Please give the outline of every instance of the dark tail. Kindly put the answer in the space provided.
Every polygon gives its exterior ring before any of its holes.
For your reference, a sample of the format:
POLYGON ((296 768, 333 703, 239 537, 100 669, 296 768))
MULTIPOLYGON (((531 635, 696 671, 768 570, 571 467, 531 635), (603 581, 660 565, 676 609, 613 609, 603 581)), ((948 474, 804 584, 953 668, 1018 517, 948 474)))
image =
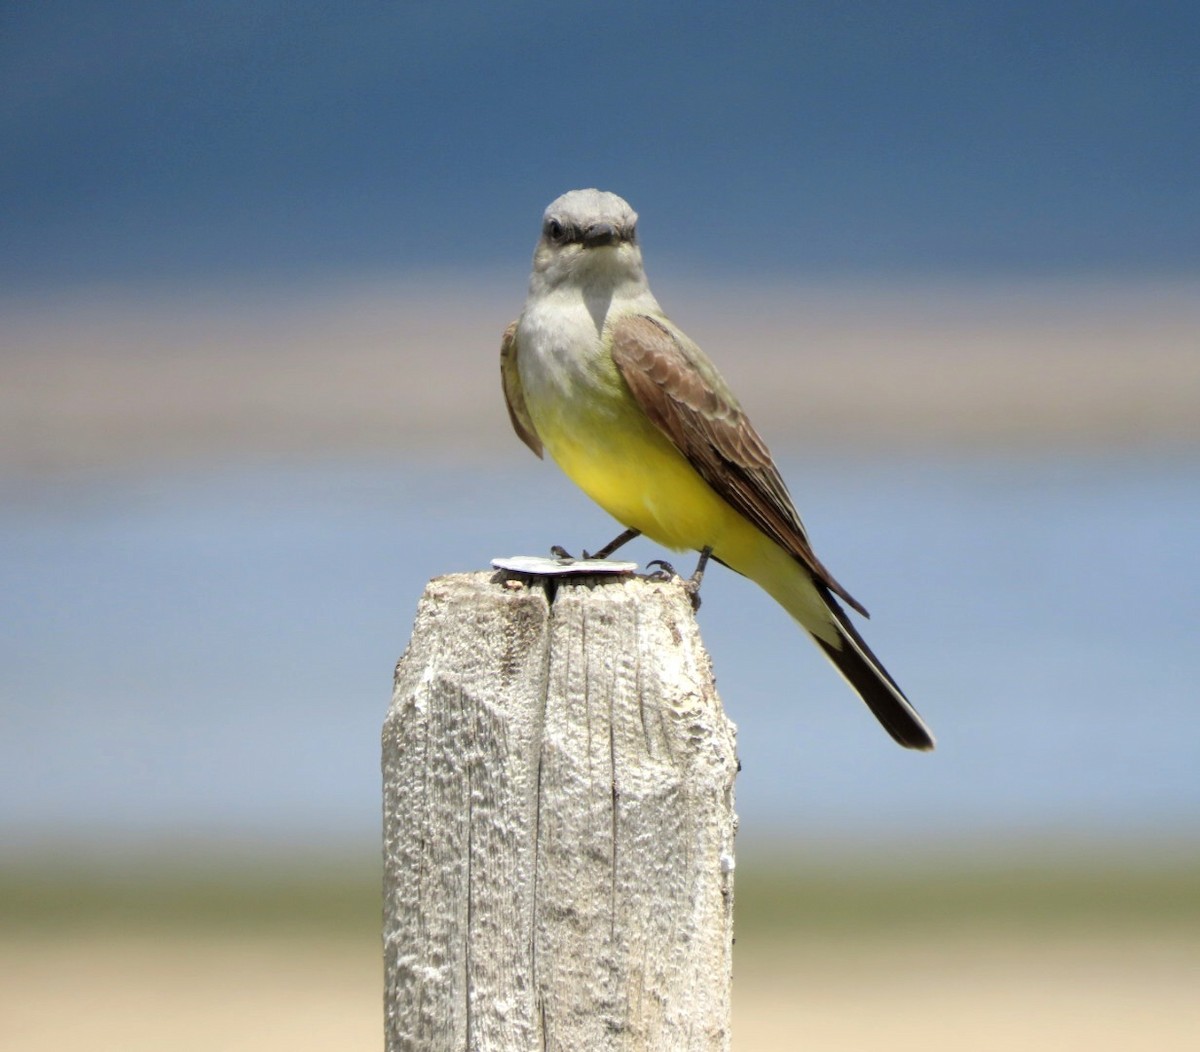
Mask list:
POLYGON ((823 596, 833 615, 840 633, 840 647, 832 645, 816 636, 812 637, 834 666, 861 697, 882 725, 899 744, 907 748, 928 751, 934 748, 935 742, 931 732, 915 709, 852 624, 845 612, 828 590, 822 587, 823 596))

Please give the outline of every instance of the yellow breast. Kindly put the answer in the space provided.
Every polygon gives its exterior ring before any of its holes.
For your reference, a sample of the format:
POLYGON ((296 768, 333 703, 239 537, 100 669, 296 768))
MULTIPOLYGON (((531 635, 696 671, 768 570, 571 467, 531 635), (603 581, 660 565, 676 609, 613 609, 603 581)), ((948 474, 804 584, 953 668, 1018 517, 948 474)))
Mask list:
POLYGON ((553 414, 551 419, 538 421, 538 429, 550 453, 570 479, 618 521, 636 529, 658 543, 677 550, 721 546, 738 516, 721 500, 669 440, 643 414, 626 390, 621 398, 553 414))

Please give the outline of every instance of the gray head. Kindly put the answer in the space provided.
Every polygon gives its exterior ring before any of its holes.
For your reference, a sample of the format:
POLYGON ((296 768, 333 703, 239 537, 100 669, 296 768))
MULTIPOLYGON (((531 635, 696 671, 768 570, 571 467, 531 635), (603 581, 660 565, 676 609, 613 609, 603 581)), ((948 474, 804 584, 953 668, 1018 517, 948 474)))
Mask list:
POLYGON ((578 244, 586 248, 616 245, 622 241, 636 243, 637 215, 625 200, 613 193, 592 189, 568 191, 550 204, 544 213, 542 231, 542 242, 558 245, 578 244))
POLYGON ((624 199, 615 194, 594 189, 581 189, 565 193, 550 204, 544 213, 541 234, 534 256, 534 276, 550 287, 569 280, 618 284, 624 281, 645 282, 636 233, 637 215, 624 199))

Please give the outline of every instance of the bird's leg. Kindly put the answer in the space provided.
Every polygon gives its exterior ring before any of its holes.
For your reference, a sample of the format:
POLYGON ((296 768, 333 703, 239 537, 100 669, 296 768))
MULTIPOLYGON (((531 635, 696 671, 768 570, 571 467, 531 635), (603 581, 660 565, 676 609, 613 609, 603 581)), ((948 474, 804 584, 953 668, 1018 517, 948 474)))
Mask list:
MULTIPOLYGON (((701 602, 699 593, 701 584, 707 564, 712 554, 712 546, 706 546, 701 552, 697 566, 691 577, 684 582, 684 586, 691 600, 694 610, 698 610, 701 602)), ((646 565, 661 567, 653 576, 657 579, 667 579, 678 576, 672 565, 664 560, 654 560, 646 565)))
POLYGON ((629 528, 593 554, 583 552, 583 559, 605 560, 622 546, 639 536, 641 531, 633 528, 629 528))
POLYGON ((706 546, 701 552, 696 568, 691 576, 684 585, 691 599, 694 611, 700 608, 700 588, 706 567, 712 553, 712 546, 706 546))
MULTIPOLYGON (((614 552, 628 542, 640 535, 641 531, 631 528, 626 530, 592 555, 584 549, 582 553, 582 560, 605 560, 614 552)), ((553 545, 550 550, 552 555, 557 559, 575 561, 573 556, 564 548, 559 545, 553 545)))

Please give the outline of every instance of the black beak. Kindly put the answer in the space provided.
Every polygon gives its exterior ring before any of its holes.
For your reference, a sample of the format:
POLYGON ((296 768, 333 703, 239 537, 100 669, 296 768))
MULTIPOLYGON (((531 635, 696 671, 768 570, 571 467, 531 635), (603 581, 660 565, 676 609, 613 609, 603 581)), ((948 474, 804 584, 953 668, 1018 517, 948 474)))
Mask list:
POLYGON ((619 240, 616 230, 608 223, 597 223, 590 226, 584 231, 582 240, 586 248, 612 245, 619 240))

